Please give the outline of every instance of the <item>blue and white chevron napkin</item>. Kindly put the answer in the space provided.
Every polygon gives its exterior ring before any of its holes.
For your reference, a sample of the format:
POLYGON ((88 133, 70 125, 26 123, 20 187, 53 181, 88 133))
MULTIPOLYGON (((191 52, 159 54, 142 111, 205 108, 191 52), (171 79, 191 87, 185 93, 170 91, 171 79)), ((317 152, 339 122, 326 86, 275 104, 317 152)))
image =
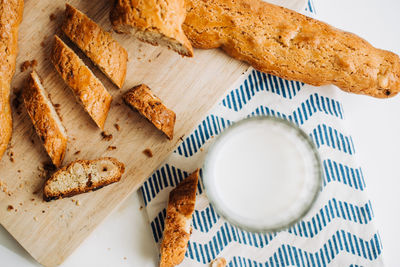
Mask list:
MULTIPOLYGON (((202 180, 199 181, 196 205, 192 223, 193 229, 184 261, 180 266, 209 266, 209 262, 218 257, 224 257, 230 266, 382 266, 382 245, 376 228, 370 202, 365 193, 365 183, 361 169, 354 157, 356 152, 349 132, 343 127, 344 113, 342 106, 335 93, 338 89, 332 86, 315 87, 296 82, 286 80, 250 69, 226 96, 195 129, 162 165, 144 184, 141 190, 149 218, 154 240, 157 244, 161 241, 169 192, 183 179, 195 169, 202 166, 204 157, 212 138, 236 121, 249 116, 266 115, 278 116, 294 122, 307 133, 317 146, 322 160, 324 175, 323 186, 318 200, 303 220, 289 229, 271 234, 257 234, 243 231, 220 218, 208 201, 203 190, 202 180)), ((313 11, 312 3, 309 2, 306 9, 313 11)))

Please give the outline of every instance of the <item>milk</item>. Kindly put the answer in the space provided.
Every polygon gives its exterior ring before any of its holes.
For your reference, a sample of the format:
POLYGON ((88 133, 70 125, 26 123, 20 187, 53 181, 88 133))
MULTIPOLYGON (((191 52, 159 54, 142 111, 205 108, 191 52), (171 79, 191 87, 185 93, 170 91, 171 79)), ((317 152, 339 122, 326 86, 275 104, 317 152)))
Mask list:
POLYGON ((278 229, 291 223, 303 215, 310 206, 320 186, 319 160, 306 136, 300 135, 298 130, 292 126, 275 119, 250 119, 239 123, 221 135, 211 148, 207 157, 204 170, 204 181, 207 193, 213 204, 222 215, 232 222, 246 228, 260 231, 278 229))

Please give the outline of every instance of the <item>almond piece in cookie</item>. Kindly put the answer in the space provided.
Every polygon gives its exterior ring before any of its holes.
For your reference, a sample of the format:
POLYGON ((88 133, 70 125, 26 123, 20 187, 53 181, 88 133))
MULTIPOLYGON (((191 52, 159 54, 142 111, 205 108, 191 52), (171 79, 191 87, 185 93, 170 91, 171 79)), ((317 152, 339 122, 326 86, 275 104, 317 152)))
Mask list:
POLYGON ((124 95, 124 100, 127 105, 136 110, 142 115, 152 122, 155 127, 163 132, 170 140, 173 139, 174 127, 176 119, 176 114, 165 106, 158 97, 155 96, 147 85, 141 84, 142 85, 135 86, 124 95))
POLYGON ((22 93, 23 100, 28 113, 32 121, 36 131, 44 146, 54 165, 58 167, 62 164, 66 150, 67 144, 67 136, 66 131, 53 105, 48 97, 39 77, 35 71, 31 71, 28 82, 22 93))
POLYGON ((124 164, 113 158, 100 158, 95 160, 78 160, 73 162, 54 173, 46 182, 44 188, 44 199, 48 201, 61 198, 68 197, 93 190, 98 189, 102 187, 119 181, 124 171, 124 164))
POLYGON ((199 169, 198 169, 177 185, 177 187, 170 192, 166 215, 163 236, 160 249, 161 251, 160 267, 170 267, 180 264, 184 258, 191 232, 191 228, 192 214, 194 210, 196 198, 196 193, 199 174, 199 169))

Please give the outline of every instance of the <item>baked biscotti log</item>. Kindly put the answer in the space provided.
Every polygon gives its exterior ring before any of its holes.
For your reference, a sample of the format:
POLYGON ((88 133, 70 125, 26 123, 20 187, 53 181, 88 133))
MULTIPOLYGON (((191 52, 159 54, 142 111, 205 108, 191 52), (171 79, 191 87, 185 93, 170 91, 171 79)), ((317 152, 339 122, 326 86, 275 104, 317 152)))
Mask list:
POLYGON ((130 89, 123 97, 126 104, 132 108, 136 110, 150 121, 155 127, 163 132, 170 140, 173 139, 174 127, 176 119, 176 114, 165 106, 158 97, 153 94, 150 89, 147 85, 141 84, 130 89))
POLYGON ((186 13, 185 6, 185 0, 166 0, 162 1, 154 0, 116 0, 110 15, 111 22, 115 31, 121 33, 131 34, 140 40, 155 45, 161 45, 169 48, 184 56, 193 57, 193 50, 191 44, 185 35, 182 29, 182 23, 184 22, 186 13))
POLYGON ((67 135, 64 127, 53 105, 48 97, 39 77, 35 71, 30 74, 28 82, 22 93, 23 100, 28 113, 32 121, 36 131, 44 146, 54 165, 58 167, 61 165, 65 155, 67 144, 67 135))
POLYGON ((197 170, 177 185, 177 187, 170 192, 166 214, 163 238, 160 248, 161 256, 160 263, 160 267, 171 267, 180 264, 184 258, 191 232, 191 228, 192 214, 194 210, 196 198, 196 192, 199 174, 198 168, 197 170))
POLYGON ((328 84, 333 84, 348 92, 382 98, 396 95, 400 89, 400 59, 396 54, 375 48, 363 39, 353 34, 336 29, 324 23, 287 9, 259 0, 186 0, 187 14, 183 27, 184 31, 194 47, 206 49, 220 47, 229 55, 240 60, 247 62, 258 70, 288 79, 295 80, 317 86, 328 84))
POLYGON ((0 60, 0 160, 4 153, 11 138, 12 132, 12 119, 10 101, 10 94, 11 88, 10 84, 15 71, 16 59, 18 48, 18 31, 19 25, 22 21, 24 1, 22 0, 11 0, 7 1, 0 1, 0 60))
POLYGON ((73 162, 54 173, 46 182, 44 186, 44 200, 48 201, 61 198, 68 197, 79 194, 98 189, 107 185, 120 181, 121 177, 124 172, 124 164, 113 158, 101 158, 94 160, 78 160, 73 162))
POLYGON ((52 55, 52 62, 58 72, 67 85, 71 88, 77 99, 87 112, 92 118, 99 128, 103 129, 105 123, 112 99, 111 95, 109 93, 98 79, 73 50, 66 45, 59 37, 55 36, 55 42, 52 55))
POLYGON ((115 85, 121 88, 125 80, 127 67, 128 55, 126 51, 112 36, 84 14, 69 4, 66 4, 65 19, 62 25, 62 30, 99 68, 115 85))

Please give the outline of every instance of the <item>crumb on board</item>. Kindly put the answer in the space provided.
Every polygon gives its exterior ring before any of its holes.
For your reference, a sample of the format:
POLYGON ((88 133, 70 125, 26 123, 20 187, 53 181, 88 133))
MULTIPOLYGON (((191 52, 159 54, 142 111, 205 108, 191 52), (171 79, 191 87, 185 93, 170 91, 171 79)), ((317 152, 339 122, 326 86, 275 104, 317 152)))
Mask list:
POLYGON ((23 205, 20 201, 19 205, 22 206, 23 205))
POLYGON ((10 211, 14 209, 15 208, 11 205, 8 205, 7 207, 7 211, 10 211))
POLYGON ((38 218, 36 216, 32 219, 34 219, 34 221, 38 221, 38 218))
POLYGON ((35 199, 33 198, 31 198, 32 203, 35 199))
POLYGON ((34 59, 30 61, 28 60, 23 62, 20 67, 20 71, 23 72, 30 68, 35 68, 37 65, 37 61, 38 60, 34 59))
POLYGON ((40 44, 43 49, 46 45, 44 41, 43 40, 40 44))
POLYGON ((107 134, 104 130, 103 132, 102 130, 101 135, 103 139, 103 140, 108 141, 110 141, 113 137, 113 135, 111 134, 107 134))
POLYGON ((115 123, 114 126, 118 132, 119 130, 120 132, 120 127, 118 123, 115 123))
POLYGON ((143 153, 144 154, 148 157, 150 158, 153 157, 153 154, 151 149, 148 148, 142 151, 143 153))
POLYGON ((8 190, 8 186, 7 185, 4 181, 0 180, 0 191, 1 191, 9 196, 13 195, 12 194, 12 192, 8 190))
POLYGON ((54 21, 57 17, 54 13, 51 13, 49 17, 50 21, 54 21))
POLYGON ((107 149, 107 151, 112 151, 116 149, 118 147, 114 146, 108 146, 107 149))
POLYGON ((17 170, 18 173, 21 173, 21 170, 17 170))
POLYGON ((80 204, 81 204, 79 200, 76 200, 75 204, 77 205, 75 206, 80 206, 80 204))
POLYGON ((139 208, 139 210, 142 210, 143 208, 142 204, 139 208))
POLYGON ((45 213, 45 210, 42 210, 42 213, 45 213))
POLYGON ((81 151, 79 150, 75 152, 74 155, 76 155, 80 154, 81 151))

